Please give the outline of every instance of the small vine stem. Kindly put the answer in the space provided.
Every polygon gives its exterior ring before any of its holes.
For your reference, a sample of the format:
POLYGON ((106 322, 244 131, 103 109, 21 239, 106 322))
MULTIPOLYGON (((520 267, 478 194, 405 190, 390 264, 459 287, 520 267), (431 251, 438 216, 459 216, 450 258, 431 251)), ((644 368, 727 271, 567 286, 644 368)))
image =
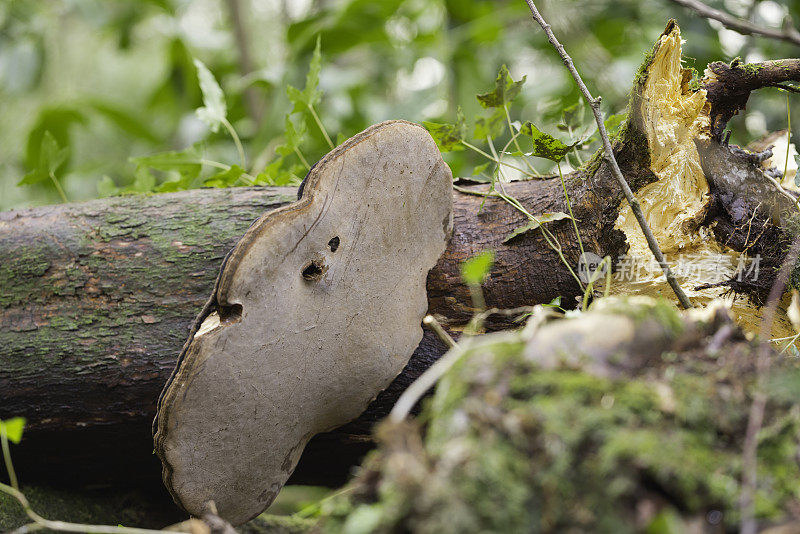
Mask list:
POLYGON ((669 266, 645 218, 640 205, 623 175, 615 158, 608 134, 604 125, 602 112, 600 108, 601 98, 592 96, 563 46, 556 38, 550 26, 541 15, 532 0, 525 0, 534 19, 544 30, 550 43, 556 50, 578 86, 582 94, 590 106, 594 115, 603 144, 606 158, 610 165, 613 173, 625 196, 653 254, 682 307, 687 308, 692 308, 693 304, 680 286, 669 266))
POLYGON ((436 319, 429 315, 424 318, 423 323, 434 331, 448 346, 450 350, 432 365, 404 391, 393 407, 388 418, 393 422, 402 422, 409 414, 413 408, 429 389, 433 387, 444 374, 460 359, 464 352, 462 348, 455 342, 436 319))

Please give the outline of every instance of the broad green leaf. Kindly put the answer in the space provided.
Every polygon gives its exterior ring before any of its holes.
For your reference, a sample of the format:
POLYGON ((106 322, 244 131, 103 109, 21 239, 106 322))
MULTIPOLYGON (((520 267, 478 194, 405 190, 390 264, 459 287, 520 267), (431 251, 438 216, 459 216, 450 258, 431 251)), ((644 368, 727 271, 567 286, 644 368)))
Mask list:
POLYGON ((468 285, 480 285, 489 273, 494 262, 495 253, 491 250, 485 250, 476 256, 469 259, 464 262, 461 267, 461 272, 462 280, 468 285))
POLYGON ((456 151, 465 149, 460 142, 466 137, 466 121, 460 106, 457 113, 457 121, 455 124, 443 123, 437 123, 424 120, 423 124, 429 132, 442 152, 456 151))
POLYGON ((481 117, 476 120, 473 138, 486 141, 487 137, 491 137, 493 139, 501 135, 504 131, 506 119, 505 114, 505 110, 502 108, 496 108, 494 112, 489 117, 481 117))
POLYGON ((227 110, 224 94, 213 75, 205 65, 199 60, 195 58, 194 63, 197 70, 199 84, 203 97, 204 106, 196 110, 196 114, 202 121, 208 125, 212 132, 218 132, 221 125, 226 120, 227 110))
POLYGON ((138 165, 145 166, 162 171, 177 171, 183 177, 192 179, 198 176, 202 167, 201 162, 202 156, 197 145, 194 145, 182 151, 171 151, 133 158, 129 160, 138 165))
POLYGON ((533 149, 532 154, 533 156, 545 158, 555 162, 560 162, 566 155, 574 150, 576 143, 567 145, 550 135, 541 131, 534 125, 530 122, 526 120, 521 129, 521 133, 530 137, 533 143, 533 149))
POLYGON ((41 146, 38 152, 39 158, 37 166, 25 175, 16 185, 29 185, 38 183, 47 180, 66 160, 70 151, 66 148, 59 148, 57 141, 49 131, 45 131, 41 140, 41 146))
POLYGON ((502 241, 505 243, 529 231, 539 228, 541 224, 566 219, 572 219, 568 214, 561 212, 556 212, 554 213, 545 213, 536 217, 537 220, 533 220, 515 230, 507 237, 502 241))
POLYGON ((627 113, 619 113, 607 117, 604 121, 604 126, 609 136, 613 136, 617 134, 627 118, 627 113))
POLYGON ((114 182, 108 175, 104 175, 97 184, 96 187, 99 197, 103 198, 111 196, 117 194, 119 191, 119 189, 114 182))
POLYGON ((23 431, 26 421, 24 417, 14 417, 7 420, 0 420, 0 430, 7 438, 11 442, 15 444, 19 444, 22 438, 23 431))
POLYGON ((244 169, 238 165, 234 165, 227 170, 223 170, 205 179, 203 185, 208 187, 225 188, 234 186, 244 173, 244 169))
POLYGON ((289 99, 294 105, 292 113, 301 112, 316 105, 321 99, 323 93, 318 90, 319 80, 319 76, 321 69, 321 44, 320 37, 318 34, 315 48, 312 57, 306 79, 306 84, 302 91, 290 85, 287 86, 287 95, 289 99))
POLYGON ((526 82, 526 75, 520 81, 514 81, 510 75, 506 65, 501 66, 497 76, 494 90, 487 93, 477 95, 477 99, 484 108, 491 108, 502 107, 514 100, 521 90, 522 85, 526 82))

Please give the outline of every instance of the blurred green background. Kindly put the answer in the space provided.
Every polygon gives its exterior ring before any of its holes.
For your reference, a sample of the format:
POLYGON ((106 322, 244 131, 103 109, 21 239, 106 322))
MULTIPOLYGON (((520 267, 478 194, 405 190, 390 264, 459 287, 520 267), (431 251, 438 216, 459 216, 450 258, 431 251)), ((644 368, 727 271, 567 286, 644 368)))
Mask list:
MULTIPOLYGON (((514 119, 529 120, 554 134, 563 110, 578 101, 578 91, 521 0, 0 0, 0 210, 62 202, 53 179, 18 187, 21 178, 41 165, 44 134, 49 131, 62 153, 53 172, 70 201, 129 191, 157 191, 209 185, 208 177, 219 170, 205 165, 199 175, 180 181, 176 172, 165 172, 131 162, 130 158, 196 146, 204 159, 231 165, 240 162, 236 146, 224 128, 212 133, 194 112, 203 105, 194 58, 205 63, 223 88, 228 118, 243 141, 248 171, 254 177, 277 159, 276 151, 285 141, 285 116, 293 110, 286 93, 287 83, 302 88, 318 35, 321 40, 322 60, 319 87, 324 96, 315 109, 334 142, 387 119, 453 121, 460 105, 468 118, 481 112, 474 94, 492 89, 499 65, 507 64, 515 80, 527 74, 527 82, 513 108, 514 119)), ((789 44, 739 35, 666 0, 543 0, 536 3, 574 59, 593 93, 602 95, 606 115, 623 111, 635 71, 670 17, 682 26, 687 64, 702 71, 708 61, 741 57, 748 61, 798 56, 798 49, 789 44)), ((732 121, 733 141, 742 143, 787 125, 786 96, 777 90, 763 90, 753 98, 746 114, 732 121)), ((709 0, 710 4, 763 26, 779 27, 787 13, 800 20, 800 0, 709 0)), ((309 112, 294 114, 295 125, 305 122, 308 131, 301 150, 311 164, 330 149, 309 112)), ((456 176, 469 176, 480 158, 467 151, 446 154, 456 176)), ((282 183, 294 182, 306 172, 297 154, 284 154, 282 183)), ((800 125, 796 95, 791 102, 800 125)))

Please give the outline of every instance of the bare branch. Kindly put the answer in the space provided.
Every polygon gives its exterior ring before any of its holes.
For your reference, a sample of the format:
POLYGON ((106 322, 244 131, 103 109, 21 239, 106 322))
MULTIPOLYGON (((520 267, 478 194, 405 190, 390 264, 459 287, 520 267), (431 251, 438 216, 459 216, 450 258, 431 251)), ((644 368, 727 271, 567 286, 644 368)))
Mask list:
POLYGON ((639 203, 622 173, 613 152, 600 107, 601 97, 594 98, 584 83, 571 58, 566 52, 563 46, 554 35, 550 26, 541 15, 532 0, 526 0, 534 19, 543 29, 547 35, 549 41, 558 52, 593 112, 603 144, 606 158, 610 165, 614 175, 631 207, 651 251, 661 267, 664 274, 680 303, 685 308, 691 308, 693 305, 676 280, 644 216, 639 203))
POLYGON ((741 34, 760 36, 791 43, 800 46, 800 31, 789 24, 785 24, 783 29, 779 30, 770 28, 761 27, 745 20, 740 19, 729 14, 711 7, 697 0, 669 0, 674 3, 690 9, 705 18, 715 20, 723 24, 724 26, 741 34))

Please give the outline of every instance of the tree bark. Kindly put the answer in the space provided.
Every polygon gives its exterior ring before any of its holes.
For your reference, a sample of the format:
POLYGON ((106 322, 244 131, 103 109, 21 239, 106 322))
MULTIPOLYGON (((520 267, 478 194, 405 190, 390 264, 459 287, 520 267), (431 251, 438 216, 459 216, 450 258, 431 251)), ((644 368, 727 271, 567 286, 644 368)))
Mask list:
MULTIPOLYGON (((260 213, 293 201, 295 189, 240 188, 227 190, 199 190, 152 196, 132 196, 0 213, 0 389, 3 393, 0 417, 23 416, 28 420, 23 445, 13 451, 18 470, 29 480, 66 478, 89 483, 109 483, 122 478, 158 478, 160 470, 152 453, 150 427, 158 395, 171 372, 193 319, 210 295, 222 258, 260 213)), ((496 251, 496 264, 484 288, 488 306, 513 308, 581 294, 579 286, 538 232, 529 232, 505 244, 503 240, 527 219, 507 203, 489 198, 479 213, 483 197, 454 192, 455 232, 448 249, 428 278, 429 309, 454 330, 469 319, 473 313, 469 292, 460 282, 460 262, 489 247, 496 251)), ((302 461, 296 477, 305 482, 324 482, 342 477, 348 463, 331 462, 331 443, 345 443, 343 450, 366 440, 371 422, 383 415, 406 385, 445 351, 444 345, 427 332, 408 368, 359 421, 308 446, 312 457, 319 450, 319 461, 302 461)), ((625 252, 624 234, 612 228, 621 196, 613 191, 612 179, 602 163, 594 174, 577 173, 566 180, 585 247, 601 255, 625 252)), ((509 184, 506 189, 533 213, 567 210, 559 179, 509 184)), ((577 269, 579 252, 569 220, 550 224, 569 262, 577 269)), ((353 446, 355 459, 365 450, 353 446)), ((493 329, 508 323, 500 321, 488 325, 493 329)))

